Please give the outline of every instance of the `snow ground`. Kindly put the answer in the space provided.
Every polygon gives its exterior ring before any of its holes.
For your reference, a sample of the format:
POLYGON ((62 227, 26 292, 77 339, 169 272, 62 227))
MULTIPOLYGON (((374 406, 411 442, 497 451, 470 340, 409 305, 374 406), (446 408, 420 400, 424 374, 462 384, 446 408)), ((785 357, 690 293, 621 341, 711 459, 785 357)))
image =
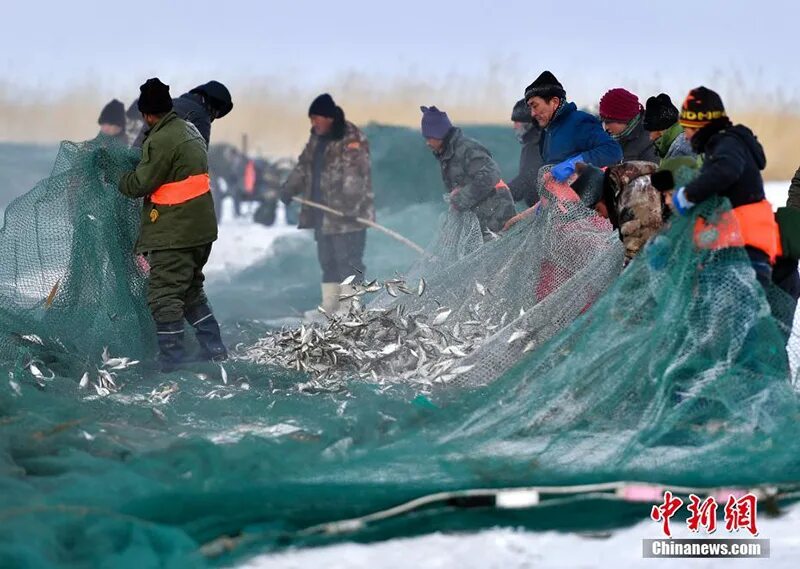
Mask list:
MULTIPOLYGON (((731 559, 679 559, 643 560, 641 539, 660 537, 660 527, 647 519, 635 526, 614 532, 607 538, 584 537, 580 535, 552 532, 540 533, 499 528, 468 534, 433 534, 411 538, 400 538, 367 545, 348 543, 318 548, 293 550, 281 553, 258 556, 238 566, 242 569, 309 569, 323 567, 330 569, 404 568, 435 569, 450 567, 520 569, 532 567, 562 569, 600 567, 630 568, 639 566, 676 568, 681 567, 713 568, 729 566, 731 559)), ((209 273, 245 268, 270 254, 271 244, 277 237, 299 232, 283 223, 269 229, 245 219, 235 221, 227 210, 209 265, 209 273)), ((800 556, 800 505, 795 505, 783 517, 776 519, 759 518, 760 538, 770 539, 771 559, 740 561, 742 565, 794 569, 800 556)), ((790 182, 770 182, 765 185, 767 197, 776 208, 785 204, 790 182)), ((692 537, 682 523, 673 528, 674 537, 692 537)), ((720 531, 713 537, 724 538, 732 536, 720 531)), ((798 334, 797 318, 794 334, 798 334)))
POLYGON ((237 272, 271 255, 273 242, 278 238, 287 235, 294 235, 300 238, 310 238, 309 232, 299 230, 295 227, 286 225, 283 203, 279 205, 275 226, 268 227, 252 221, 252 211, 239 218, 233 218, 233 204, 229 198, 223 201, 222 218, 219 229, 219 238, 214 244, 211 255, 205 269, 207 276, 216 277, 237 272))
MULTIPOLYGON (((365 545, 349 543, 310 549, 292 550, 283 553, 258 556, 241 565, 238 569, 300 569, 324 567, 328 569, 399 569, 403 568, 426 569, 458 568, 463 569, 573 569, 597 567, 623 569, 636 567, 679 568, 713 568, 728 567, 734 562, 728 559, 642 559, 642 539, 662 537, 660 523, 646 520, 632 527, 617 531, 607 538, 590 537, 552 532, 537 533, 507 529, 493 529, 471 534, 433 534, 412 538, 394 539, 379 543, 365 545)), ((758 518, 759 539, 770 539, 770 559, 738 561, 745 567, 762 566, 779 569, 795 569, 800 558, 800 505, 796 505, 779 519, 758 518)), ((694 535, 681 523, 671 525, 674 538, 705 537, 702 533, 694 535)), ((716 539, 746 537, 725 532, 724 527, 713 535, 716 539)))

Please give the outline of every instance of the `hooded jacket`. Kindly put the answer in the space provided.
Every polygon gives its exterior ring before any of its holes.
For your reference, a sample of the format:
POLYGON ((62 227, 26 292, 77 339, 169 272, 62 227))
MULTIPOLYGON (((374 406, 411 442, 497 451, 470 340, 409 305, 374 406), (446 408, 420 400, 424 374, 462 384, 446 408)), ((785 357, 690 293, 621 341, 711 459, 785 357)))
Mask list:
POLYGON ((766 166, 766 158, 763 148, 750 129, 742 125, 718 124, 712 123, 697 131, 692 141, 694 150, 705 155, 700 172, 696 178, 686 186, 685 193, 687 200, 697 204, 714 195, 726 196, 734 207, 755 203, 765 199, 761 170, 766 166))

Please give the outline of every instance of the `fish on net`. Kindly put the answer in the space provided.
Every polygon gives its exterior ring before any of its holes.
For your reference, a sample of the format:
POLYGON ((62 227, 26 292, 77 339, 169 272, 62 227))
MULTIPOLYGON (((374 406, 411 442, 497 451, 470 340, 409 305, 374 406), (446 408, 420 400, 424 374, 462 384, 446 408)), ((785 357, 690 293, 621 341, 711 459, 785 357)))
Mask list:
POLYGON ((328 315, 327 325, 317 329, 311 326, 270 333, 239 357, 260 363, 273 363, 312 374, 312 380, 300 386, 304 389, 343 389, 343 379, 354 376, 379 383, 405 382, 417 385, 424 391, 441 386, 477 387, 494 381, 524 355, 568 325, 601 295, 622 269, 623 248, 609 223, 584 206, 569 188, 544 175, 541 194, 545 199, 537 214, 527 217, 507 232, 484 244, 477 218, 470 212, 443 213, 439 233, 420 260, 401 278, 363 283, 357 288, 348 314, 340 316, 328 315), (376 297, 365 304, 366 293, 377 293, 376 297))

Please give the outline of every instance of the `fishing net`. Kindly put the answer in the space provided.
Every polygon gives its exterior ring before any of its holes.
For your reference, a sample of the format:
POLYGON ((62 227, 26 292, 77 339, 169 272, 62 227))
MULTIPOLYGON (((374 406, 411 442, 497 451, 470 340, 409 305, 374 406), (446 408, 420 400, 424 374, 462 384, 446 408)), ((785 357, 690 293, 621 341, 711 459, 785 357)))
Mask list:
POLYGON ((131 253, 138 234, 139 204, 120 195, 111 180, 117 180, 122 172, 131 170, 138 161, 138 153, 100 134, 96 139, 82 143, 62 142, 50 176, 8 206, 0 238, 0 356, 13 360, 22 353, 48 358, 47 364, 57 365, 52 360, 60 358, 65 365, 99 358, 104 348, 141 357, 151 352, 151 320, 143 299, 146 280, 142 263, 131 253))
MULTIPOLYGON (((428 393, 411 383, 353 380, 336 391, 300 391, 308 374, 240 361, 227 363, 222 378, 188 369, 164 376, 136 366, 118 371, 118 391, 104 395, 80 386, 81 365, 58 365, 58 354, 98 362, 98 349, 129 336, 119 351, 129 356, 139 345, 145 351, 141 273, 131 252, 135 228, 128 202, 120 201, 91 163, 92 146, 65 145, 53 175, 8 209, 3 244, 4 280, 18 278, 23 294, 8 284, 2 318, 2 369, 9 374, 0 391, 0 567, 227 567, 249 556, 293 545, 307 546, 347 539, 365 541, 437 530, 471 530, 494 525, 571 530, 613 527, 648 515, 651 505, 625 502, 625 481, 713 488, 760 488, 776 510, 800 487, 800 411, 789 371, 783 310, 791 305, 777 290, 759 285, 744 250, 700 248, 691 235, 698 215, 712 219, 730 207, 725 201, 703 203, 689 217, 673 219, 610 285, 602 281, 621 260, 620 244, 605 240, 610 230, 576 203, 555 196, 548 206, 496 241, 465 248, 447 262, 455 278, 432 276, 423 296, 402 293, 406 302, 449 302, 453 327, 476 302, 499 305, 496 346, 513 346, 510 368, 487 383, 472 381, 428 393), (515 510, 502 507, 488 491, 537 485, 541 498, 515 510), (96 218, 96 228, 72 214, 72 230, 55 223, 70 207, 96 218), (537 243, 531 234, 540 224, 560 233, 563 242, 537 243), (72 173, 82 172, 81 201, 66 201, 72 173), (33 356, 56 374, 40 380, 25 363, 33 356), (548 339, 510 337, 541 325, 548 339), (509 278, 497 279, 504 242, 509 278), (572 304, 562 315, 547 303, 559 298, 572 304), (555 268, 525 267, 523 249, 536 264, 553 263, 555 268), (13 233, 16 223, 43 230, 13 233), (36 209, 49 196, 58 207, 36 209), (42 344, 15 337, 36 333, 42 344), (60 260, 44 252, 61 246, 60 260), (535 345, 519 352, 516 342, 535 345)), ((470 219, 452 219, 455 234, 471 240, 470 219)))

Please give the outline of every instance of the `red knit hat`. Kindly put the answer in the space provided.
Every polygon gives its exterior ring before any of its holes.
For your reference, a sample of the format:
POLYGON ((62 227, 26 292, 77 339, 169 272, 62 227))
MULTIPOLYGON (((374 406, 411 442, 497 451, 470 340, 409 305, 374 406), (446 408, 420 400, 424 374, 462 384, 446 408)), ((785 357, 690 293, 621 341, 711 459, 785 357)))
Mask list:
POLYGON ((636 95, 622 88, 616 88, 610 90, 604 94, 600 101, 599 108, 599 114, 602 120, 616 121, 627 123, 644 110, 636 95))

